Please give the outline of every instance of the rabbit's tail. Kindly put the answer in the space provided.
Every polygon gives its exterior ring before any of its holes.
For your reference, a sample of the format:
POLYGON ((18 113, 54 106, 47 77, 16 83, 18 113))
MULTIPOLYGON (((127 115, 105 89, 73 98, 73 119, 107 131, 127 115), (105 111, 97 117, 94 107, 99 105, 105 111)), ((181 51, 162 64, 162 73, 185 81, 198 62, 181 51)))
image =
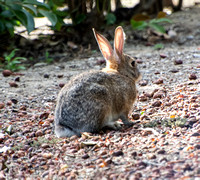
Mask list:
POLYGON ((61 137, 70 137, 74 135, 81 136, 81 134, 72 130, 71 128, 64 126, 56 124, 55 127, 55 132, 56 136, 60 138, 61 137))

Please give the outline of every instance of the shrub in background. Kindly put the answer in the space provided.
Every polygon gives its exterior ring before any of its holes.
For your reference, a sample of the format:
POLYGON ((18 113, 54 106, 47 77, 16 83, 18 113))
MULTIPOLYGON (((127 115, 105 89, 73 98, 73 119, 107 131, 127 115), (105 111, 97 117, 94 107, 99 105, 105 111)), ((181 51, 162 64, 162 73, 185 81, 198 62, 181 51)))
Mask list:
POLYGON ((25 26, 28 32, 29 33, 34 30, 35 26, 34 19, 34 17, 47 17, 50 21, 53 27, 57 29, 59 29, 63 23, 62 18, 60 17, 68 15, 56 9, 57 5, 52 2, 54 1, 50 0, 47 2, 49 3, 43 3, 36 0, 0 0, 0 34, 9 33, 10 35, 14 35, 14 27, 17 26, 21 25, 25 26))

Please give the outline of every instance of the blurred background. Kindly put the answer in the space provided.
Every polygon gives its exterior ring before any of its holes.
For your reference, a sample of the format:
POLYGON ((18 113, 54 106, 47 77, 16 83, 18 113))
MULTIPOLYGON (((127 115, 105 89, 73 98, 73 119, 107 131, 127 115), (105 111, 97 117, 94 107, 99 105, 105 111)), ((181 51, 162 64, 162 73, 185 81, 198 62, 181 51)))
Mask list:
POLYGON ((90 50, 96 48, 96 43, 92 33, 91 29, 95 28, 105 34, 108 39, 113 39, 113 30, 116 26, 120 25, 127 28, 129 39, 130 41, 131 38, 140 42, 146 41, 146 44, 150 45, 155 44, 155 36, 152 39, 152 34, 157 36, 162 40, 171 39, 178 33, 171 27, 167 26, 167 24, 173 24, 173 18, 169 15, 186 9, 192 7, 199 7, 200 0, 0 0, 0 69, 4 69, 7 62, 6 58, 10 53, 13 56, 18 56, 23 57, 28 60, 26 64, 32 64, 45 59, 54 59, 48 62, 59 60, 60 56, 54 54, 60 54, 67 51, 72 56, 77 53, 78 49, 85 49, 90 50))

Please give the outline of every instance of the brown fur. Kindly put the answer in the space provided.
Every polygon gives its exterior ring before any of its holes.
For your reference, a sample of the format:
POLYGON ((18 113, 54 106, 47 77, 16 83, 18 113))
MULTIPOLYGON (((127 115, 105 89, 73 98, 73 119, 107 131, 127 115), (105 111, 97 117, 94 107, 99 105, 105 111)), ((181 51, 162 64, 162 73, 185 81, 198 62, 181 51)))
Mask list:
POLYGON ((132 107, 137 95, 137 92, 135 83, 140 78, 140 74, 134 59, 123 53, 124 39, 124 33, 122 27, 118 27, 115 31, 114 51, 106 38, 94 30, 94 33, 100 49, 107 63, 106 67, 99 71, 92 71, 81 74, 75 77, 67 84, 63 88, 59 94, 55 114, 55 132, 58 137, 68 137, 74 135, 81 135, 81 132, 97 132, 106 126, 117 130, 120 126, 117 120, 121 119, 125 125, 129 126, 134 124, 128 120, 128 114, 132 107))

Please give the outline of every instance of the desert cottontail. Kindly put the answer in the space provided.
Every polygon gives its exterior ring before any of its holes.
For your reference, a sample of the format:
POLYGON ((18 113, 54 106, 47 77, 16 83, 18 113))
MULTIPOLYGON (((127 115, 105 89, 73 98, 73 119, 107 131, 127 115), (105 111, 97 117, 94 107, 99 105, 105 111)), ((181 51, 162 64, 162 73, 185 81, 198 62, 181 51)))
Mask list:
POLYGON ((81 136, 81 132, 91 132, 91 133, 100 131, 104 127, 109 127, 115 129, 119 129, 119 124, 118 120, 121 119, 125 125, 129 126, 133 124, 132 122, 128 120, 128 114, 132 107, 137 95, 137 92, 135 82, 140 78, 140 73, 137 67, 135 60, 129 56, 123 53, 125 35, 121 26, 120 26, 115 29, 114 47, 114 51, 107 39, 93 29, 96 40, 103 55, 106 61, 106 68, 101 70, 86 72, 75 77, 66 84, 59 93, 55 113, 55 132, 58 137, 69 137, 73 135, 81 136))

